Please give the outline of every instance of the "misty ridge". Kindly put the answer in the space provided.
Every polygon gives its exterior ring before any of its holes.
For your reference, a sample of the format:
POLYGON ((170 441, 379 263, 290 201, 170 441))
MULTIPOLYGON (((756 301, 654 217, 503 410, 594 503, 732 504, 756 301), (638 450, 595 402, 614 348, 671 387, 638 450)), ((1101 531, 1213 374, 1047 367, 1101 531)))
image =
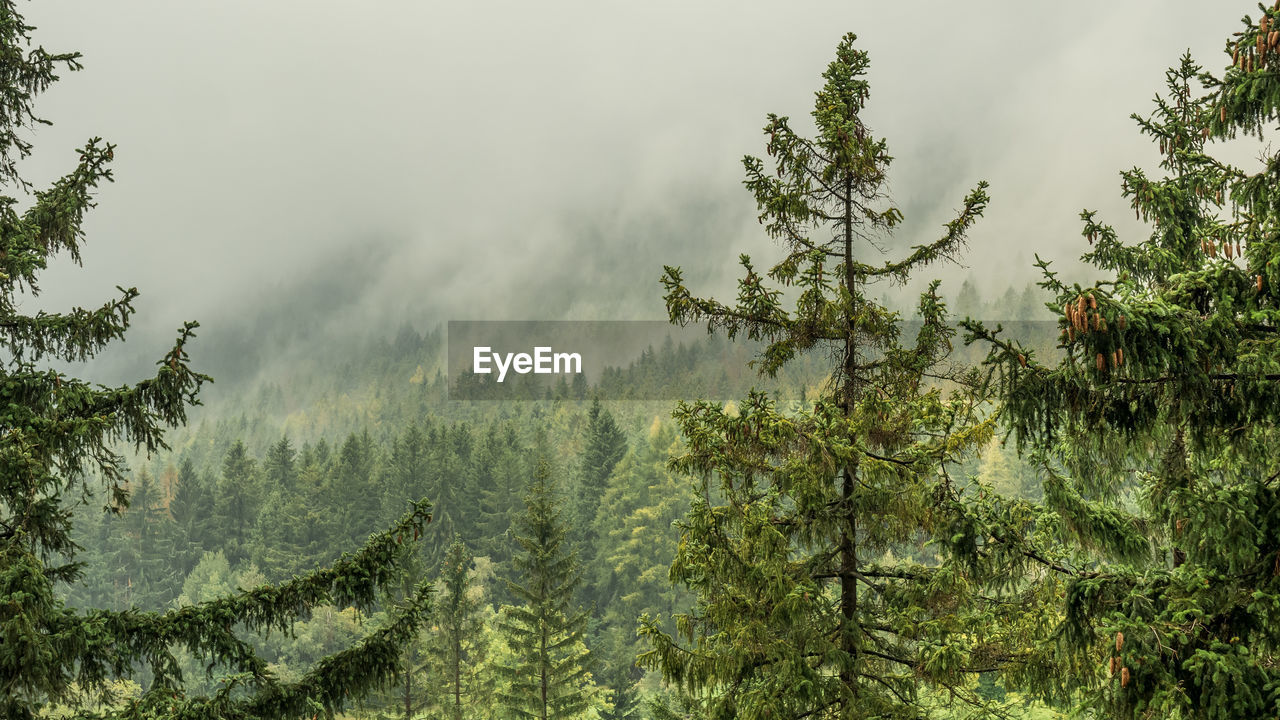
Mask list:
MULTIPOLYGON (((732 296, 734 267, 723 261, 741 252, 764 257, 772 245, 755 224, 753 204, 740 185, 740 156, 764 154, 758 127, 768 109, 789 108, 803 126, 813 70, 822 67, 824 42, 805 33, 772 34, 764 6, 710 4, 671 27, 660 11, 620 10, 633 34, 610 40, 564 25, 548 40, 513 29, 551 22, 522 5, 501 6, 512 25, 470 47, 466 30, 480 27, 479 9, 452 8, 446 16, 394 4, 360 18, 361 28, 387 33, 374 54, 326 58, 325 40, 341 32, 335 5, 319 5, 308 38, 289 28, 288 12, 259 8, 252 29, 226 21, 241 8, 147 11, 151 25, 129 28, 129 44, 109 41, 140 8, 31 8, 32 20, 49 39, 82 47, 90 66, 53 87, 44 103, 54 126, 39 130, 41 147, 62 147, 90 129, 120 144, 116 184, 102 188, 100 206, 89 215, 84 269, 55 264, 40 305, 93 304, 118 283, 143 291, 130 340, 97 359, 94 373, 108 383, 135 377, 187 318, 203 323, 192 351, 215 380, 210 399, 263 373, 276 374, 315 358, 344 357, 407 326, 425 334, 450 319, 661 319, 657 282, 663 263, 689 268, 691 285, 718 297, 732 296), (555 77, 558 89, 508 82, 502 51, 520 57, 527 76, 555 77), (185 73, 208 80, 205 91, 183 86, 152 57, 181 56, 185 73), (418 70, 412 79, 394 80, 381 69, 389 59, 418 70), (519 108, 520 130, 504 129, 505 107, 519 108), (179 281, 173 264, 194 263, 201 271, 179 281), (274 55, 280 42, 293 49, 283 65, 274 55), (495 105, 487 87, 503 87, 504 105, 495 105), (762 44, 775 49, 769 60, 747 49, 762 44), (242 51, 230 60, 214 49, 234 45, 242 51), (702 42, 713 26, 724 46, 702 42)), ((934 267, 957 316, 972 310, 958 294, 967 279, 978 293, 983 318, 1017 319, 1024 313, 986 307, 1040 279, 1031 262, 1037 253, 1071 276, 1083 246, 1075 217, 1082 205, 1097 208, 1120 228, 1141 232, 1116 194, 1117 159, 1147 165, 1156 159, 1134 136, 1128 112, 1140 111, 1168 60, 1190 44, 1205 56, 1217 49, 1217 36, 1189 37, 1187 27, 1214 27, 1235 19, 1230 11, 1174 3, 1152 18, 1133 8, 1017 9, 993 2, 914 13, 901 9, 824 5, 832 27, 857 27, 874 58, 869 124, 890 142, 890 192, 908 220, 885 249, 908 247, 932 237, 972 181, 990 179, 994 201, 957 267, 934 267), (1139 18, 1152 29, 1150 45, 1124 44, 1123 61, 1107 57, 1110 36, 1139 18), (908 25, 931 37, 927 54, 894 46, 890 29, 908 25), (1014 41, 998 53, 973 40, 982 32, 1014 41), (1054 27, 1058 34, 1006 32, 1013 27, 1054 27), (1096 137, 1101 153, 1069 152, 1096 137)), ((37 182, 60 167, 59 156, 39 152, 27 162, 37 182)), ((894 307, 911 308, 918 284, 891 292, 894 307)))
POLYGON ((938 8, 823 1, 800 10, 762 3, 649 4, 389 3, 366 7, 325 0, 302 9, 243 0, 179 8, 141 3, 20 6, 0 0, 0 52, 19 72, 0 82, 21 109, 37 96, 52 125, 27 128, 38 151, 0 174, 64 192, 14 190, 33 211, 0 233, 6 367, 0 386, 0 679, 0 715, 22 718, 408 720, 795 720, 1055 718, 1233 720, 1280 712, 1280 459, 1280 163, 1263 132, 1280 117, 1280 0, 1255 19, 1193 2, 1035 6, 987 0, 938 8), (21 53, 31 38, 84 56, 21 53))

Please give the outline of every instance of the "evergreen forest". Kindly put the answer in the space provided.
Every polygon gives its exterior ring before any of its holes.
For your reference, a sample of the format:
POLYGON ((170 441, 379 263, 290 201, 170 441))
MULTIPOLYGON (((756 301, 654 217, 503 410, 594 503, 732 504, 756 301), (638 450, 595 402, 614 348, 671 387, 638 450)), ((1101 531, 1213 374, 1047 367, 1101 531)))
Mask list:
POLYGON ((1280 717, 1280 159, 1263 135, 1280 116, 1280 3, 1246 16, 1218 58, 1173 57, 1154 101, 1133 98, 1133 131, 1150 144, 1151 165, 1120 170, 1117 189, 1143 231, 1087 208, 1046 234, 1078 243, 1084 275, 1035 256, 1015 279, 971 275, 952 288, 934 277, 972 252, 999 191, 975 174, 964 193, 937 199, 951 214, 918 245, 893 241, 907 220, 891 189, 893 147, 914 141, 870 126, 872 55, 848 32, 806 79, 813 105, 740 120, 761 130, 740 171, 772 253, 719 258, 738 278, 729 296, 705 295, 700 267, 644 267, 673 327, 705 331, 696 342, 668 340, 598 377, 560 380, 535 399, 451 398, 444 318, 426 318, 259 373, 229 371, 247 350, 203 344, 199 322, 181 324, 164 354, 132 369, 133 383, 102 383, 94 357, 127 342, 139 289, 121 287, 98 306, 33 311, 46 269, 95 243, 85 224, 113 171, 117 146, 96 136, 80 146, 62 176, 37 184, 21 171, 43 121, 36 101, 61 75, 82 70, 79 53, 46 51, 14 0, 0 3, 0 393, 0 718, 459 720, 1146 719, 1226 720, 1280 717))

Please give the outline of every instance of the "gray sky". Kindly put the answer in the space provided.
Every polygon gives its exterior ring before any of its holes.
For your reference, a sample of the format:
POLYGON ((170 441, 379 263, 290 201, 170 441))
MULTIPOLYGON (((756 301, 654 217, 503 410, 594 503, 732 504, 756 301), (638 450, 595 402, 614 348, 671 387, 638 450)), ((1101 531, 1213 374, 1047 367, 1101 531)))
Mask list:
POLYGON ((767 111, 804 119, 841 34, 856 31, 872 59, 869 124, 891 144, 893 195, 908 215, 902 246, 931 239, 977 179, 989 179, 994 202, 972 237, 971 268, 941 272, 953 291, 967 272, 1004 290, 1003 274, 1029 277, 1033 253, 1070 260, 1082 251, 1077 214, 1083 206, 1101 209, 1122 228, 1134 227, 1118 188, 1119 169, 1156 163, 1156 150, 1139 139, 1129 113, 1147 113, 1167 68, 1187 49, 1212 70, 1226 63, 1220 50, 1251 2, 796 2, 331 2, 60 0, 22 6, 46 49, 83 51, 86 70, 65 76, 37 106, 56 126, 39 131, 28 174, 41 182, 71 167, 72 149, 94 134, 118 143, 115 184, 104 189, 91 219, 83 270, 64 262, 46 276, 44 304, 98 304, 116 284, 140 287, 140 334, 199 318, 211 338, 287 298, 316 293, 329 300, 304 303, 332 326, 369 326, 374 318, 415 319, 423 327, 448 319, 661 318, 661 264, 683 264, 700 291, 731 289, 739 251, 766 258, 771 243, 758 232, 753 205, 740 184, 740 156, 764 152, 760 132, 767 111))

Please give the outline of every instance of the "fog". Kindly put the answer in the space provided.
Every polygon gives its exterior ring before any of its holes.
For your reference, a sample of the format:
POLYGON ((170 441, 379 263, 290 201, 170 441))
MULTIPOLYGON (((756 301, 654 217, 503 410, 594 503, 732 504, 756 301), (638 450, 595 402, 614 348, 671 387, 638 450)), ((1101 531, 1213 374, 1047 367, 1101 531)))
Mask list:
POLYGON ((38 42, 50 50, 80 50, 87 68, 64 76, 36 105, 54 126, 38 130, 26 172, 38 185, 71 168, 79 144, 95 134, 117 144, 114 184, 104 187, 88 222, 83 269, 62 260, 46 275, 40 306, 97 305, 119 285, 141 289, 131 350, 157 358, 180 321, 197 318, 204 326, 195 357, 224 335, 296 323, 300 340, 411 323, 424 329, 450 319, 660 319, 664 316, 658 279, 663 264, 682 264, 696 292, 731 292, 739 251, 767 259, 770 249, 741 180, 741 156, 764 153, 760 130, 768 111, 805 119, 840 35, 853 30, 871 55, 872 96, 866 119, 895 155, 890 191, 908 218, 894 245, 903 247, 932 239, 978 179, 989 180, 993 202, 973 235, 964 267, 936 269, 952 292, 971 275, 995 293, 1031 278, 1035 252, 1071 270, 1083 248, 1077 216, 1083 207, 1098 208, 1133 240, 1140 231, 1119 194, 1118 171, 1157 163, 1156 150, 1137 134, 1130 112, 1148 113, 1167 69, 1185 49, 1214 72, 1225 64, 1222 45, 1252 4, 1191 2, 959 3, 529 2, 153 2, 68 0, 23 6, 38 42))

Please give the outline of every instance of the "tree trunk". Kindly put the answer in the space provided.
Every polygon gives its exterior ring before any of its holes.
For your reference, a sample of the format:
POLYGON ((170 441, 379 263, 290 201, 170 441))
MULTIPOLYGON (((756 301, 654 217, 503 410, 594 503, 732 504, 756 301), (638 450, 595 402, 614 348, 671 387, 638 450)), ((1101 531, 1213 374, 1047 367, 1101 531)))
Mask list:
MULTIPOLYGON (((855 669, 841 671, 841 680, 853 695, 858 695, 856 667, 858 648, 855 624, 858 588, 854 574, 857 569, 857 554, 856 541, 857 519, 853 502, 856 481, 854 468, 845 467, 842 476, 841 498, 846 524, 841 536, 840 559, 840 575, 841 649, 853 658, 855 669)), ((856 328, 853 316, 856 308, 850 307, 846 309, 846 333, 842 373, 842 403, 845 416, 850 417, 854 413, 856 398, 857 347, 856 328)), ((854 296, 856 280, 853 264, 853 179, 851 174, 846 174, 844 184, 845 198, 843 223, 844 239, 845 288, 851 300, 854 296)))
POLYGON ((550 662, 548 655, 548 651, 547 630, 544 622, 541 629, 540 646, 540 657, 541 665, 540 672, 541 694, 541 720, 547 720, 549 715, 547 703, 548 697, 548 675, 550 662))
POLYGON ((462 718, 461 705, 460 675, 461 657, 461 638, 459 636, 454 638, 453 671, 453 679, 455 702, 455 711, 454 718, 462 718))
POLYGON ((404 695, 403 699, 404 703, 404 714, 405 720, 412 720, 412 664, 406 656, 405 665, 405 674, 404 695))

